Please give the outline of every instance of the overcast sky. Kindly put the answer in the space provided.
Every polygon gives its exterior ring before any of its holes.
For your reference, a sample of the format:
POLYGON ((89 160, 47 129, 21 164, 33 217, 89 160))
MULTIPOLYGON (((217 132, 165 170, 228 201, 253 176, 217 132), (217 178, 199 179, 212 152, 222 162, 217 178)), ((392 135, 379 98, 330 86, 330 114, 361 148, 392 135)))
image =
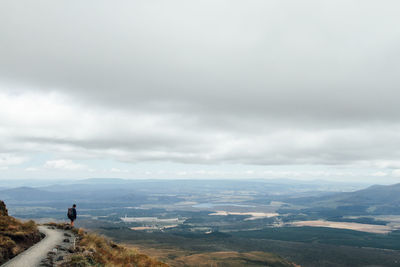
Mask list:
POLYGON ((151 178, 283 178, 381 182, 400 182, 400 21, 398 1, 320 1, 213 0, 191 1, 186 0, 100 1, 28 1, 2 0, 0 8, 0 178, 77 178, 100 177, 151 178))

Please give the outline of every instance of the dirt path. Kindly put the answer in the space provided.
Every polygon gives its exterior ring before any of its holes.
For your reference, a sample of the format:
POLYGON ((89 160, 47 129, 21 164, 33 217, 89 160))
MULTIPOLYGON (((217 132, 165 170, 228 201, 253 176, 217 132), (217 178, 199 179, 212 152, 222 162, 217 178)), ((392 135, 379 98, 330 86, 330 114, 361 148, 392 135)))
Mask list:
POLYGON ((52 256, 57 255, 61 247, 66 252, 66 246, 71 246, 73 241, 74 237, 65 231, 57 229, 53 229, 55 227, 39 226, 39 230, 47 236, 38 243, 28 249, 15 257, 1 266, 2 267, 26 267, 47 266, 51 266, 54 264, 45 262, 52 256))

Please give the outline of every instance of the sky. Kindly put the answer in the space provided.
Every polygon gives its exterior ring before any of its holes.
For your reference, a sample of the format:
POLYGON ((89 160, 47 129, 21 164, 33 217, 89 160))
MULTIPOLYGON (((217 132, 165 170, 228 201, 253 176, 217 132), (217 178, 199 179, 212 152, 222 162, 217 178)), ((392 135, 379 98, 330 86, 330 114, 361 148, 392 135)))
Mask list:
POLYGON ((205 179, 234 178, 262 178, 319 179, 375 183, 400 183, 400 77, 400 22, 398 1, 320 1, 210 0, 196 1, 180 0, 106 1, 102 0, 74 1, 26 1, 2 0, 0 8, 0 179, 76 179, 93 177, 205 179))

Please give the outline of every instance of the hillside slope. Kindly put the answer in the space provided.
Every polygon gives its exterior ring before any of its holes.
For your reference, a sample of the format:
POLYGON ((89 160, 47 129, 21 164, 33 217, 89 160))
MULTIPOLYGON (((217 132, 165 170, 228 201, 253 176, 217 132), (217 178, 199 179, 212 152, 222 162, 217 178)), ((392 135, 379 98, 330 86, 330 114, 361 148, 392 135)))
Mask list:
MULTIPOLYGON (((65 259, 60 263, 56 263, 55 266, 64 267, 84 267, 88 266, 137 267, 168 267, 169 265, 152 258, 144 254, 139 253, 134 249, 116 243, 104 237, 94 233, 89 233, 82 229, 73 228, 72 233, 76 238, 76 245, 67 250, 72 254, 64 255, 65 259)), ((56 228, 64 230, 71 229, 69 224, 46 223, 45 225, 51 228, 56 228)))
POLYGON ((96 233, 88 233, 81 229, 75 231, 79 237, 75 253, 70 257, 69 261, 65 262, 61 267, 87 266, 140 267, 140 266, 151 267, 185 266, 189 267, 210 266, 248 266, 293 267, 300 266, 286 260, 275 254, 261 251, 255 251, 242 253, 235 251, 227 251, 200 253, 188 250, 182 251, 171 247, 166 250, 161 248, 154 243, 152 248, 147 250, 134 245, 135 239, 130 240, 129 244, 124 245, 118 244, 96 233), (156 259, 162 260, 162 262, 156 259))
POLYGON ((399 184, 387 185, 374 185, 364 189, 352 192, 337 193, 318 197, 306 197, 285 199, 286 202, 311 208, 317 211, 323 209, 331 213, 331 209, 336 210, 338 215, 363 215, 367 214, 376 215, 383 215, 387 214, 396 215, 400 214, 400 182, 399 184))
POLYGON ((0 201, 0 264, 1 264, 28 248, 37 242, 41 240, 42 237, 38 230, 36 225, 33 221, 29 221, 24 223, 10 216, 8 216, 8 212, 5 205, 3 201, 0 201))

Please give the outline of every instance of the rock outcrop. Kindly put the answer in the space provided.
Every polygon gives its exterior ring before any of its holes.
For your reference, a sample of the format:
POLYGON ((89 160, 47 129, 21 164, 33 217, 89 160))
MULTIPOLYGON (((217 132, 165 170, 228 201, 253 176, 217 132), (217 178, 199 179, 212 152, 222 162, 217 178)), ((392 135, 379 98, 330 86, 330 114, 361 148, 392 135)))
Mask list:
POLYGON ((4 202, 0 200, 0 216, 8 216, 8 211, 4 202))
POLYGON ((35 222, 31 221, 26 222, 22 222, 18 220, 11 216, 8 216, 8 212, 5 203, 2 201, 0 201, 0 264, 1 264, 28 248, 37 242, 41 240, 42 237, 36 226, 35 222))

